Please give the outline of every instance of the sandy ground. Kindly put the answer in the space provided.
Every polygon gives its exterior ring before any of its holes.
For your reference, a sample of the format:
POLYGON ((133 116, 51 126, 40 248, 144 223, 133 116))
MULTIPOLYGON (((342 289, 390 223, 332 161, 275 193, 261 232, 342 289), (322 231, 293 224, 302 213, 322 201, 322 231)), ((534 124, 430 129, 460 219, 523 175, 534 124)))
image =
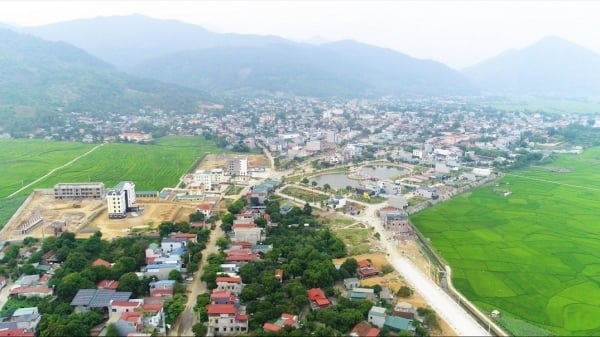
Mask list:
MULTIPOLYGON (((369 278, 361 280, 361 286, 372 286, 378 284, 384 287, 388 287, 395 293, 404 285, 408 285, 398 271, 393 272, 382 276, 369 278)), ((369 259, 375 268, 380 269, 385 265, 390 264, 386 255, 376 253, 378 254, 363 254, 351 256, 357 260, 369 259)), ((440 331, 431 331, 431 336, 458 336, 445 321, 438 317, 438 320, 440 324, 440 331)), ((416 307, 428 307, 427 303, 416 291, 410 298, 397 298, 397 302, 405 301, 416 307)), ((334 264, 341 264, 347 258, 333 259, 334 264)))
MULTIPOLYGON (((231 156, 220 154, 208 154, 196 168, 196 170, 210 169, 217 168, 225 168, 227 164, 227 159, 231 156)), ((252 155, 247 155, 248 159, 248 167, 251 168, 264 167, 268 167, 269 163, 268 159, 265 155, 261 154, 250 154, 252 155)))
POLYGON ((140 231, 151 230, 164 221, 187 221, 190 214, 194 212, 198 201, 183 201, 175 202, 153 199, 137 198, 137 204, 144 209, 135 216, 130 214, 124 219, 108 219, 106 203, 102 200, 82 200, 76 203, 69 200, 55 200, 53 196, 40 193, 34 193, 31 202, 27 204, 19 217, 0 233, 0 240, 21 239, 29 236, 41 238, 55 233, 50 225, 56 221, 65 221, 67 231, 77 232, 77 237, 86 237, 98 230, 102 230, 103 238, 109 239, 127 235, 132 231, 140 231), (43 219, 42 223, 25 234, 16 234, 13 228, 35 213, 40 213, 43 219))

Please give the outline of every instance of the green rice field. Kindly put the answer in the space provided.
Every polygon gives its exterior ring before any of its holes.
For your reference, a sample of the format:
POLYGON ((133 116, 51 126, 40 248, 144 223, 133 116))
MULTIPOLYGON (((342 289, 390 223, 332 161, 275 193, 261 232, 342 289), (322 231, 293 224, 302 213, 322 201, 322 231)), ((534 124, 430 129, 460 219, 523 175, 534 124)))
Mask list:
POLYGON ((562 156, 549 165, 570 169, 565 174, 537 168, 508 174, 495 186, 483 187, 410 217, 412 221, 450 265, 453 270, 455 286, 468 298, 485 311, 497 310, 517 319, 502 322, 510 332, 518 334, 518 322, 531 323, 556 335, 598 336, 600 331, 600 148, 593 148, 578 156, 562 156), (511 191, 510 195, 504 196, 504 191, 511 191))
POLYGON ((92 149, 96 144, 87 144, 71 142, 56 142, 37 140, 0 140, 0 213, 0 224, 5 223, 28 194, 35 188, 50 188, 60 182, 102 182, 109 188, 124 180, 132 180, 138 190, 159 190, 165 187, 173 187, 178 183, 180 176, 189 170, 195 160, 207 152, 220 153, 224 151, 200 137, 166 137, 157 140, 156 145, 146 145, 115 143, 104 144, 86 156, 55 172, 17 195, 15 200, 5 198, 22 187, 30 183, 92 149))

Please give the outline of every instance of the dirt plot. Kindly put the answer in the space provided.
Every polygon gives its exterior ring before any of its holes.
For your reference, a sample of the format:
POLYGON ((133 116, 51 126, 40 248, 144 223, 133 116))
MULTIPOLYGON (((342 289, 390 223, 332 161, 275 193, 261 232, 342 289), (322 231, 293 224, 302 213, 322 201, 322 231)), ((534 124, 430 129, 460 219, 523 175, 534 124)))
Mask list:
MULTIPOLYGON (((401 275, 396 271, 395 271, 382 276, 381 276, 364 279, 360 282, 361 286, 373 286, 377 284, 390 289, 395 293, 403 286, 408 286, 401 275)), ((389 264, 386 255, 377 253, 375 254, 364 254, 351 256, 358 261, 365 259, 369 259, 374 267, 380 270, 384 266, 389 264)), ((405 298, 397 297, 397 302, 405 301, 416 307, 427 307, 427 304, 420 294, 414 293, 411 297, 405 298)), ((438 318, 440 327, 440 331, 431 331, 431 336, 456 336, 456 334, 445 321, 438 318)), ((333 263, 337 265, 343 263, 346 258, 339 259, 334 259, 333 263)))
MULTIPOLYGON (((227 164, 227 159, 234 156, 231 155, 219 154, 207 154, 204 158, 199 164, 196 168, 196 170, 210 169, 217 168, 225 168, 227 164)), ((267 157, 261 154, 250 154, 252 155, 247 155, 248 159, 248 167, 251 168, 265 167, 269 167, 269 162, 267 157)))
POLYGON ((154 199, 137 198, 137 204, 144 210, 133 214, 128 214, 127 218, 121 219, 109 219, 105 200, 55 200, 53 195, 38 192, 34 192, 30 201, 24 206, 23 210, 16 220, 8 224, 0 233, 0 240, 22 239, 28 236, 41 238, 54 234, 54 227, 74 232, 80 237, 87 237, 99 229, 103 233, 103 238, 108 239, 125 236, 134 231, 151 231, 164 221, 189 221, 189 214, 194 212, 198 202, 173 202, 154 199), (40 214, 42 219, 41 223, 26 233, 22 234, 14 232, 18 225, 35 215, 40 214))

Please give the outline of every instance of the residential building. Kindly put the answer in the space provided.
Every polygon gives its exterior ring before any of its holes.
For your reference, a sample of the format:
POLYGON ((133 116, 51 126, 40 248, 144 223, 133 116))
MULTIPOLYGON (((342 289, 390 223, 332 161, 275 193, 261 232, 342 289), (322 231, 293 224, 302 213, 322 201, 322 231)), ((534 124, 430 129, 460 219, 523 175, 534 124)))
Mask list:
POLYGON ((216 336, 238 335, 248 331, 248 318, 246 315, 238 313, 237 308, 232 304, 210 304, 206 306, 208 314, 208 328, 209 334, 216 336))
POLYGON ((212 189, 212 175, 211 171, 207 170, 199 170, 194 173, 193 180, 194 184, 198 185, 202 185, 205 191, 211 191, 212 189))
POLYGON ((228 159, 227 164, 227 174, 231 176, 244 176, 242 177, 248 176, 248 161, 247 157, 243 157, 239 156, 228 159))
POLYGON ((136 199, 135 188, 135 184, 130 181, 123 181, 113 188, 107 191, 106 196, 108 211, 108 215, 110 219, 117 218, 122 218, 126 217, 127 212, 133 211, 136 199))
POLYGON ((91 183, 59 183, 54 186, 54 195, 55 199, 100 199, 104 198, 106 192, 104 183, 98 182, 91 183))
POLYGON ((217 287, 216 290, 227 291, 231 292, 237 296, 242 292, 243 286, 241 277, 217 277, 216 280, 217 287))
POLYGON ((313 310, 321 308, 325 308, 330 306, 330 302, 321 288, 313 288, 306 291, 313 310))
POLYGON ((368 323, 370 323, 378 327, 379 328, 383 328, 384 324, 385 324, 386 314, 385 308, 376 306, 373 306, 368 313, 368 323))
POLYGON ((343 280, 344 288, 347 290, 352 290, 352 289, 360 287, 360 281, 358 280, 359 279, 354 277, 352 278, 347 278, 343 280))
POLYGON ((365 321, 361 321, 363 322, 360 322, 351 330, 350 337, 375 337, 379 336, 380 330, 377 328, 372 327, 370 324, 365 321))

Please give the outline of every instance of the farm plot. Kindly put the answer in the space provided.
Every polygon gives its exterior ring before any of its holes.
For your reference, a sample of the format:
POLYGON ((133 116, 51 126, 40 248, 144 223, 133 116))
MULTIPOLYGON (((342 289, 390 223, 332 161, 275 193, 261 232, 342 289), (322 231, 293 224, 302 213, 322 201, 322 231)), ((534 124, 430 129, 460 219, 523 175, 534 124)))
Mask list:
POLYGON ((560 157, 551 165, 565 169, 560 171, 533 169, 505 176, 499 187, 513 192, 507 196, 495 192, 496 187, 484 187, 410 217, 412 221, 453 268, 455 286, 466 296, 486 311, 497 309, 515 318, 501 322, 516 335, 524 323, 532 323, 559 335, 600 335, 600 329, 600 263, 600 213, 597 208, 600 194, 600 149, 594 148, 579 156, 560 157))

